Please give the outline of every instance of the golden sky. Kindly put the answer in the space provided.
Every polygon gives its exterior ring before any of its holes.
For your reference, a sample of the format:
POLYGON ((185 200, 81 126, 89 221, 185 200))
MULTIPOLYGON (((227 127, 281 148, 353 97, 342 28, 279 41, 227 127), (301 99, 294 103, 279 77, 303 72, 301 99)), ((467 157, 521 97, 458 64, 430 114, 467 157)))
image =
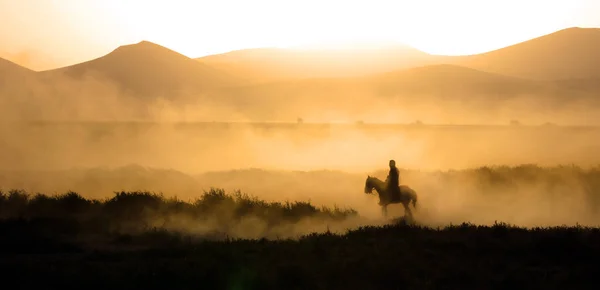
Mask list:
POLYGON ((367 0, 363 1, 343 0, 221 0, 215 1, 191 0, 0 0, 0 56, 34 69, 45 69, 77 63, 101 56, 121 45, 147 40, 163 45, 191 57, 195 57, 245 48, 272 46, 280 47, 365 42, 402 42, 427 52, 437 54, 469 54, 489 51, 568 27, 600 27, 600 0, 401 0, 367 0))

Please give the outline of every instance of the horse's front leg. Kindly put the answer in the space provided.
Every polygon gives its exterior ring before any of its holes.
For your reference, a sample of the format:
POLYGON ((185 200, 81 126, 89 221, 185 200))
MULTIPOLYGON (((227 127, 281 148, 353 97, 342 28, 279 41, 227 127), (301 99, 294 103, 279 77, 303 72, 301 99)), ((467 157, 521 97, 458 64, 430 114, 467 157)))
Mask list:
POLYGON ((387 219, 387 205, 382 205, 382 213, 385 219, 386 217, 387 219))

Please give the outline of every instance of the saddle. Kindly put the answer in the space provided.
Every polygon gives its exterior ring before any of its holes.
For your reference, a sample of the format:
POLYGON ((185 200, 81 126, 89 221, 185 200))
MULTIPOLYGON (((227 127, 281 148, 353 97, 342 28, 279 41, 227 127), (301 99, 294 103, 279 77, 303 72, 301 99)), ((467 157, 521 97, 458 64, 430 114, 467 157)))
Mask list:
POLYGON ((390 202, 400 202, 401 200, 401 186, 398 186, 398 189, 390 193, 390 202))

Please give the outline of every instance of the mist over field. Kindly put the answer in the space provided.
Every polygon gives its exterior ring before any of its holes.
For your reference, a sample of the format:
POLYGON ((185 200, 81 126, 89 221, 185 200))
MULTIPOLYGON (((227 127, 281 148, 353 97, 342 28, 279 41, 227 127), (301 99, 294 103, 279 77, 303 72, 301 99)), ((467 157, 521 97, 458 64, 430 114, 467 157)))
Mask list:
POLYGON ((194 174, 208 171, 255 168, 274 170, 337 170, 362 173, 386 168, 388 159, 397 159, 400 168, 433 170, 460 169, 484 166, 534 164, 545 166, 576 164, 585 167, 594 166, 600 161, 598 127, 545 125, 541 126, 518 125, 492 126, 429 125, 425 124, 399 125, 356 124, 279 124, 199 123, 63 123, 5 123, 1 129, 4 138, 0 145, 3 162, 0 168, 13 170, 32 169, 36 170, 123 166, 133 164, 158 168, 170 168, 194 174))
MULTIPOLYGON (((24 190, 31 196, 13 195, 33 203, 36 192, 51 195, 74 191, 83 199, 111 200, 116 192, 161 192, 166 199, 176 197, 188 203, 192 216, 168 209, 169 220, 180 220, 179 229, 193 231, 196 201, 212 188, 232 193, 238 190, 264 202, 310 202, 310 213, 325 205, 327 213, 339 209, 355 210, 357 214, 330 221, 296 220, 288 235, 385 223, 376 196, 364 194, 365 179, 369 174, 385 180, 388 160, 395 159, 400 169, 401 183, 416 189, 419 198, 415 218, 420 225, 435 226, 466 222, 489 224, 499 221, 525 226, 574 224, 597 225, 598 165, 600 161, 600 126, 596 116, 600 109, 596 51, 588 47, 600 47, 599 29, 568 28, 495 51, 469 56, 444 56, 428 54, 408 46, 339 50, 249 49, 193 59, 148 40, 118 47, 109 53, 89 61, 37 72, 6 60, 0 60, 0 188, 9 195, 10 190, 24 190)), ((222 209, 235 214, 248 203, 283 212, 296 210, 282 206, 223 198, 236 205, 222 209)), ((270 213, 264 221, 247 222, 244 226, 272 224, 270 213)), ((392 215, 403 216, 402 206, 391 205, 392 215)), ((242 233, 256 237, 269 233, 263 229, 242 233)), ((254 206, 250 216, 257 220, 254 206)))
MULTIPOLYGON (((597 127, 536 126, 454 126, 398 125, 240 124, 228 123, 186 124, 125 123, 34 123, 25 125, 5 127, 1 153, 5 161, 0 169, 0 187, 6 194, 12 189, 21 189, 32 195, 39 193, 54 195, 73 191, 85 198, 102 200, 113 198, 115 192, 146 191, 192 203, 212 188, 224 189, 229 195, 238 191, 266 202, 309 202, 314 206, 357 211, 357 216, 328 221, 308 218, 291 223, 287 234, 291 236, 329 230, 342 233, 362 225, 379 225, 385 223, 376 196, 363 193, 366 175, 373 175, 383 180, 387 174, 387 160, 395 159, 400 169, 401 184, 409 185, 418 192, 418 204, 414 213, 417 224, 436 227, 466 222, 488 225, 498 221, 524 226, 586 225, 595 226, 599 224, 600 188, 599 152, 600 140, 597 127)), ((270 233, 261 226, 264 221, 244 221, 243 226, 236 220, 229 229, 220 229, 234 236, 255 237, 270 233), (234 229, 240 227, 248 228, 242 233, 234 229)), ((179 214, 168 219, 180 221, 179 230, 206 234, 215 228, 205 224, 204 231, 197 230, 201 223, 188 216, 179 214)), ((405 215, 401 205, 392 205, 389 210, 392 218, 405 215)), ((222 211, 234 212, 234 207, 222 211)))

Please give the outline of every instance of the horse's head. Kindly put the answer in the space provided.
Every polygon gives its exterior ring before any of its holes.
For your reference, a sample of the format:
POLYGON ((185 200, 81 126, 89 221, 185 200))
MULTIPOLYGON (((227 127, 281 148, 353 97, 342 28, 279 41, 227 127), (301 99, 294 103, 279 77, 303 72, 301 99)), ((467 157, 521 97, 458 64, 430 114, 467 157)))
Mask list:
POLYGON ((370 176, 368 176, 365 183, 365 187, 364 192, 367 194, 371 194, 374 187, 373 182, 371 181, 374 179, 370 176))

